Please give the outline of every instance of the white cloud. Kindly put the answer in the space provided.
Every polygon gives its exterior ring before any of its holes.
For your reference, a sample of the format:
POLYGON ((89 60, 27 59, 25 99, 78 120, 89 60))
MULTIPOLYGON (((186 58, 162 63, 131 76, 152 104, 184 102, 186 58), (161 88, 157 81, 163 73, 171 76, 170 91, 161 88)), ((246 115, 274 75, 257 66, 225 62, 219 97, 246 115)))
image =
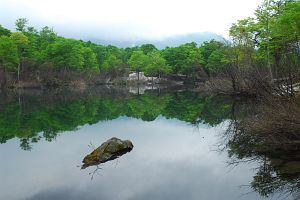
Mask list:
POLYGON ((222 35, 226 37, 231 23, 243 18, 253 15, 255 8, 259 5, 262 0, 193 0, 152 0, 150 1, 136 0, 71 0, 0 0, 0 23, 11 28, 18 17, 25 17, 29 19, 32 25, 39 26, 49 25, 61 34, 73 37, 87 36, 88 37, 101 37, 104 39, 156 38, 171 35, 195 32, 214 32, 222 35))

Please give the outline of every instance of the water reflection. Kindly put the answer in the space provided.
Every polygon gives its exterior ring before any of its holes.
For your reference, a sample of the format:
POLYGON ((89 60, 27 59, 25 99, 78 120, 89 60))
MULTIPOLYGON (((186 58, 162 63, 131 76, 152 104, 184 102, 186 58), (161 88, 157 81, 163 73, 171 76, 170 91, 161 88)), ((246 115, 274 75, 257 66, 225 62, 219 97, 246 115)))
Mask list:
POLYGON ((7 161, 0 164, 0 177, 4 180, 0 185, 0 198, 13 200, 24 199, 117 199, 207 199, 260 199, 259 195, 263 197, 274 197, 293 199, 299 199, 299 148, 299 143, 291 138, 283 143, 271 133, 264 135, 253 132, 253 119, 263 119, 259 113, 264 113, 259 103, 223 97, 209 96, 189 91, 168 91, 160 90, 146 91, 142 94, 132 94, 123 89, 107 89, 102 88, 81 93, 58 91, 36 94, 23 93, 12 95, 8 94, 0 100, 0 159, 7 161), (92 140, 95 145, 112 137, 129 138, 135 145, 135 150, 121 157, 116 169, 116 161, 108 162, 102 169, 106 171, 91 181, 87 171, 76 168, 81 163, 81 159, 89 153, 87 146, 92 140), (221 134, 223 150, 221 153, 216 152, 218 140, 221 134), (233 170, 225 166, 228 161, 236 166, 233 170), (250 188, 239 188, 238 186, 248 184, 250 188), (254 174, 250 169, 255 169, 254 174))
POLYGON ((250 101, 239 105, 233 105, 233 110, 231 123, 224 136, 224 140, 226 147, 225 149, 228 153, 232 164, 255 162, 260 164, 253 179, 250 184, 253 190, 257 192, 262 196, 267 197, 280 193, 282 198, 291 196, 295 199, 300 199, 300 146, 298 132, 293 132, 295 127, 290 127, 286 124, 288 120, 293 122, 294 110, 299 108, 299 105, 290 105, 286 100, 284 103, 275 101, 271 104, 260 102, 254 102, 250 101), (285 107, 291 107, 293 110, 287 111, 285 107), (289 112, 287 115, 288 119, 284 116, 284 112, 289 112))
POLYGON ((216 127, 200 126, 197 130, 189 124, 175 119, 167 119, 159 116, 156 120, 149 122, 143 122, 142 120, 125 117, 121 117, 111 121, 103 121, 91 126, 87 124, 74 132, 68 132, 59 136, 56 141, 50 142, 40 140, 30 152, 16 148, 17 140, 11 140, 4 144, 0 145, 1 159, 6 161, 1 163, 0 176, 2 180, 0 190, 1 199, 8 199, 12 200, 27 199, 33 200, 58 199, 77 200, 81 199, 92 200, 100 199, 104 200, 145 199, 172 199, 179 200, 183 199, 194 200, 202 198, 216 200, 222 199, 229 200, 241 199, 246 200, 260 199, 254 192, 242 198, 240 196, 250 191, 246 188, 238 188, 250 180, 252 176, 251 168, 257 165, 241 165, 229 173, 226 167, 227 154, 220 154, 214 150, 216 135, 221 133, 225 129, 221 126, 216 127), (99 173, 95 175, 92 181, 90 174, 95 168, 89 168, 82 170, 77 166, 81 164, 83 157, 91 151, 87 146, 91 141, 95 144, 105 141, 113 136, 120 138, 130 138, 134 145, 134 150, 113 161, 105 163, 99 173))
POLYGON ((13 138, 20 138, 20 147, 24 150, 30 150, 33 143, 37 143, 40 139, 44 138, 48 141, 55 139, 59 133, 76 130, 79 126, 96 124, 100 121, 112 120, 122 116, 132 117, 146 121, 152 121, 161 115, 169 119, 175 118, 193 124, 203 123, 213 126, 218 124, 229 117, 231 109, 231 100, 225 98, 205 96, 196 93, 185 91, 186 92, 157 93, 157 91, 148 91, 141 95, 135 95, 118 91, 108 93, 96 91, 90 91, 89 93, 81 94, 67 94, 63 92, 59 94, 47 94, 47 98, 43 95, 39 96, 24 94, 12 100, 3 107, 0 112, 0 142, 4 143, 13 138))

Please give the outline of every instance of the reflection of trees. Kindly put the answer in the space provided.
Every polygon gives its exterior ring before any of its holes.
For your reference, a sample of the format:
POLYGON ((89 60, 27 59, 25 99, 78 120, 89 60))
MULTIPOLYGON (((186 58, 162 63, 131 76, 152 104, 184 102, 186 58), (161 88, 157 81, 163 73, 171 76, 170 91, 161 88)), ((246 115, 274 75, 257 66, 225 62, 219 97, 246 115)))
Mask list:
POLYGON ((295 199, 299 198, 300 186, 300 122, 300 107, 298 103, 286 100, 284 103, 278 100, 272 100, 271 102, 263 103, 257 102, 234 106, 233 112, 233 119, 225 135, 226 143, 226 148, 231 159, 231 163, 248 162, 253 160, 258 161, 260 165, 251 183, 252 189, 265 197, 278 193, 285 195, 292 195, 295 199))
POLYGON ((5 143, 9 139, 16 137, 21 139, 21 148, 27 150, 31 150, 31 143, 38 142, 41 138, 45 138, 48 142, 56 138, 59 133, 66 131, 72 131, 85 124, 94 124, 100 121, 111 120, 123 116, 131 117, 148 121, 152 121, 161 115, 167 118, 175 118, 192 124, 203 123, 210 125, 216 125, 229 117, 231 108, 231 101, 220 97, 207 97, 191 92, 179 92, 157 93, 157 91, 149 91, 142 95, 120 95, 112 94, 98 95, 93 93, 88 95, 77 96, 76 98, 63 98, 63 99, 37 103, 34 97, 26 98, 21 99, 21 105, 19 99, 6 104, 4 108, 0 110, 0 139, 1 143, 5 143))
POLYGON ((167 118, 177 118, 177 119, 195 124, 201 123, 208 124, 212 126, 216 125, 229 118, 230 114, 232 101, 225 98, 208 96, 202 97, 198 95, 200 94, 194 93, 175 93, 172 97, 167 103, 163 113, 167 118))

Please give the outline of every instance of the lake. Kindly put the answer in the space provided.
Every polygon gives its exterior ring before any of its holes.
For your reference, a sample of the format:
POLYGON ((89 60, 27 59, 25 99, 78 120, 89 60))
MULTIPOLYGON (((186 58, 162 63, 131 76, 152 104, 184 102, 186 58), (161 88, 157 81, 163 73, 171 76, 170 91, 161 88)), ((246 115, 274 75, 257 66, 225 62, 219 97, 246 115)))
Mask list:
POLYGON ((108 200, 146 199, 194 200, 198 199, 217 200, 230 200, 241 199, 245 200, 264 199, 297 199, 299 194, 299 171, 287 172, 275 167, 274 162, 275 158, 269 155, 253 154, 248 145, 237 148, 236 136, 228 135, 228 128, 236 118, 235 113, 246 113, 248 101, 221 96, 211 96, 184 89, 177 90, 171 89, 138 90, 123 88, 113 88, 101 87, 83 91, 26 91, 18 93, 1 93, 0 108, 0 178, 0 199, 11 200, 53 200, 91 200, 95 199, 108 200), (93 150, 112 137, 131 140, 134 146, 133 150, 114 160, 99 165, 81 169, 83 158, 93 150))

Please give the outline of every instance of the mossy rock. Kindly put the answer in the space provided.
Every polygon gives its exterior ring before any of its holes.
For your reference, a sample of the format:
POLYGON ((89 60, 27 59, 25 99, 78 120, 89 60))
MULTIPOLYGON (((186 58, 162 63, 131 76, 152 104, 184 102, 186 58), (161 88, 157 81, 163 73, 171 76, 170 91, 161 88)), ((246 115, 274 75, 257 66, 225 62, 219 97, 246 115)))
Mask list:
POLYGON ((82 169, 94 165, 98 165, 117 158, 128 152, 129 152, 133 149, 133 145, 131 141, 127 140, 121 140, 117 138, 114 137, 105 142, 91 153, 84 157, 83 162, 82 169))

